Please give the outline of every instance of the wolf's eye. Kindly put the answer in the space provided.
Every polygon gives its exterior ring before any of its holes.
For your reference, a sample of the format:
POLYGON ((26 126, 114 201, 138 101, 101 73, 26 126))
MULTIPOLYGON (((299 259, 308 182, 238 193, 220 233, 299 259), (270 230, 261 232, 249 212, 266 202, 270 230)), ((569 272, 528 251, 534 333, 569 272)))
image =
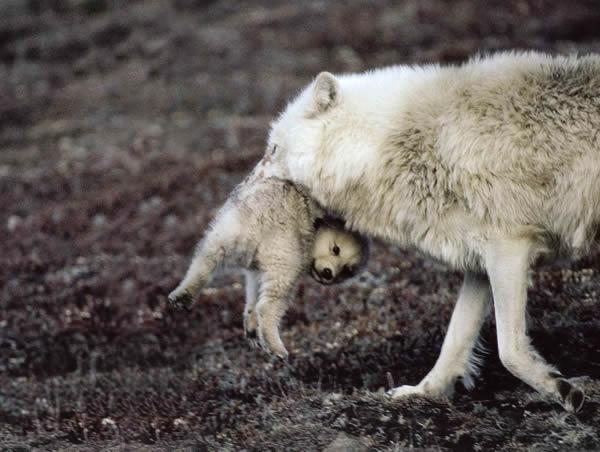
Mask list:
POLYGON ((338 256, 340 252, 339 246, 335 245, 332 250, 333 254, 336 256, 338 256))

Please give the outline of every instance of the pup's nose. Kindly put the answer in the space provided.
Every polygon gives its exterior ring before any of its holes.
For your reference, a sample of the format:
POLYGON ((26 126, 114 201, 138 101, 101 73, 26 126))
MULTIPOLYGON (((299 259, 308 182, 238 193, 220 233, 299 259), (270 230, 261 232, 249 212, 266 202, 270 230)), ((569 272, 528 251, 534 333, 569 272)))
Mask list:
POLYGON ((324 279, 329 280, 330 280, 333 278, 333 274, 330 268, 325 268, 321 271, 321 275, 324 279))

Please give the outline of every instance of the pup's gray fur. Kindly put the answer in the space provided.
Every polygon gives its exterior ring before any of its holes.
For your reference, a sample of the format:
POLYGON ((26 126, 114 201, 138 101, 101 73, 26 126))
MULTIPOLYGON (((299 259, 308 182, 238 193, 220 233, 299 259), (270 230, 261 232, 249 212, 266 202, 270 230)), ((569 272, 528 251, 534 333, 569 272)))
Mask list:
POLYGON ((368 253, 367 242, 357 234, 343 230, 343 222, 331 218, 300 188, 288 181, 275 178, 255 180, 248 179, 238 186, 220 210, 200 243, 184 279, 168 297, 172 304, 189 306, 200 289, 206 284, 217 269, 234 267, 246 269, 246 302, 244 312, 244 326, 246 334, 251 336, 257 333, 261 347, 281 357, 287 356, 287 351, 279 335, 279 325, 299 277, 310 270, 312 276, 323 284, 336 283, 352 276, 366 263, 368 253))
POLYGON ((302 183, 319 203, 343 217, 354 230, 404 246, 412 246, 466 273, 464 282, 439 359, 430 373, 416 386, 402 386, 391 392, 395 398, 415 394, 442 396, 451 394, 457 378, 472 386, 473 361, 472 352, 490 299, 494 300, 500 358, 508 370, 534 388, 552 396, 570 410, 580 409, 584 395, 533 351, 525 328, 527 272, 535 258, 560 254, 577 257, 590 251, 600 223, 600 57, 555 57, 532 52, 500 54, 492 57, 475 59, 459 67, 393 67, 367 73, 336 76, 324 72, 290 104, 272 127, 268 148, 278 152, 256 170, 302 183))

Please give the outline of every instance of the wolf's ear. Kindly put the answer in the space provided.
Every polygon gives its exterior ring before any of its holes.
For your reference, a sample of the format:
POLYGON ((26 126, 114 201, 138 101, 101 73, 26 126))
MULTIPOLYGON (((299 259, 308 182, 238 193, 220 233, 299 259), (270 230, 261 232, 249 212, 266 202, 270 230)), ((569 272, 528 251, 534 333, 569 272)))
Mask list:
POLYGON ((339 99, 339 85, 337 80, 334 75, 328 72, 321 72, 315 79, 313 90, 313 97, 314 105, 312 113, 316 113, 316 114, 325 112, 334 106, 339 99))

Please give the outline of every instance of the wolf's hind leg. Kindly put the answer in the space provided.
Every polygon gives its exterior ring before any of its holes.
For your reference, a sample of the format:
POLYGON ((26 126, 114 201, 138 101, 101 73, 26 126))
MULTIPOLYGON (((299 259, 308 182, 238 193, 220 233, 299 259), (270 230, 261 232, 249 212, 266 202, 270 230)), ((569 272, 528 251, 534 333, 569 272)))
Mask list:
POLYGON ((491 296, 491 290, 486 276, 473 273, 466 273, 461 289, 442 347, 440 354, 433 368, 421 382, 415 386, 404 385, 390 390, 388 394, 394 398, 398 398, 413 395, 422 395, 434 397, 443 397, 452 395, 457 380, 462 379, 464 385, 470 389, 474 384, 473 377, 477 372, 477 360, 473 353, 481 327, 487 313, 491 296))
POLYGON ((485 258, 486 266, 493 292, 499 352, 500 360, 510 372, 535 389, 552 396, 563 405, 566 410, 576 412, 581 408, 584 398, 583 392, 565 378, 553 367, 547 364, 531 345, 526 328, 527 274, 532 244, 528 239, 497 240, 487 246, 485 258))
POLYGON ((168 296, 169 302, 176 307, 188 307, 192 304, 197 293, 203 286, 207 284, 215 271, 223 262, 225 255, 225 248, 218 243, 211 239, 210 233, 198 246, 194 256, 184 278, 177 287, 168 296))
POLYGON ((245 291, 246 295, 245 299, 244 318, 244 331, 246 336, 250 339, 255 339, 257 332, 258 322, 256 310, 259 294, 259 273, 255 271, 245 271, 245 291))

